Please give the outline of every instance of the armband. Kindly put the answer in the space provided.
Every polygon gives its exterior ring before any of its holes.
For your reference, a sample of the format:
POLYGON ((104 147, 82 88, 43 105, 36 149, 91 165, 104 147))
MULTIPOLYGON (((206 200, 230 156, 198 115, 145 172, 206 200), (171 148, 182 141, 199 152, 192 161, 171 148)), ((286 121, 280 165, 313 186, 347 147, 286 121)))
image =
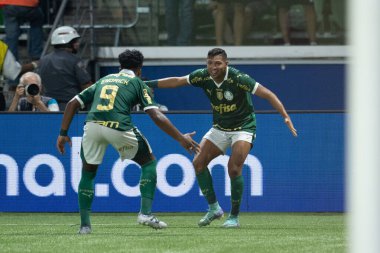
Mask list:
POLYGON ((67 136, 68 130, 65 130, 61 129, 59 135, 62 136, 67 136))
POLYGON ((152 80, 150 81, 145 81, 145 83, 148 87, 153 88, 158 88, 158 80, 152 80))

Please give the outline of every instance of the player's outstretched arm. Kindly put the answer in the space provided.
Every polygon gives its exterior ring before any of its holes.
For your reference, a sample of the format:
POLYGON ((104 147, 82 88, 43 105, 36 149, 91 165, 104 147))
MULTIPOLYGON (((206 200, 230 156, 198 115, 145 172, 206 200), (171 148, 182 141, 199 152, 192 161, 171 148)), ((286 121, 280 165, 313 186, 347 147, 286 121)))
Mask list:
POLYGON ((182 147, 186 149, 190 154, 197 153, 200 151, 199 144, 191 138, 196 133, 195 131, 191 133, 182 134, 171 122, 159 109, 153 108, 151 109, 146 110, 146 112, 151 118, 158 127, 162 130, 180 143, 182 147))
POLYGON ((59 136, 58 135, 56 146, 58 150, 61 154, 65 154, 65 143, 69 143, 70 147, 72 145, 71 140, 69 136, 66 136, 73 118, 76 112, 80 107, 80 104, 74 97, 67 105, 64 112, 63 118, 61 124, 61 128, 59 136))
POLYGON ((254 94, 269 101, 272 106, 281 114, 284 119, 284 122, 287 126, 293 135, 293 136, 297 137, 297 131, 294 127, 290 117, 287 113, 283 105, 276 95, 271 91, 263 86, 264 85, 259 85, 259 86, 254 94))
POLYGON ((149 87, 154 88, 174 88, 183 86, 188 85, 187 78, 187 76, 183 76, 181 77, 172 77, 164 78, 156 80, 148 81, 145 82, 149 87))

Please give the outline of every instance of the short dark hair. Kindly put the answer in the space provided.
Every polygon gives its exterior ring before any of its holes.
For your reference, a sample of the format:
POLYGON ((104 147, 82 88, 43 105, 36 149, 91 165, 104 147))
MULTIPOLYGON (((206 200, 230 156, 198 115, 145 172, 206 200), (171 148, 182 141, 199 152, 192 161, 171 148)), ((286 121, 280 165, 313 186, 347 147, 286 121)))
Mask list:
POLYGON ((129 50, 127 49, 118 56, 119 61, 121 69, 134 69, 141 68, 143 64, 144 58, 143 54, 140 51, 136 50, 129 50))
POLYGON ((220 55, 224 58, 227 59, 227 53, 225 52, 226 51, 220 48, 214 48, 210 50, 209 49, 207 57, 210 58, 210 57, 214 57, 218 55, 220 55))

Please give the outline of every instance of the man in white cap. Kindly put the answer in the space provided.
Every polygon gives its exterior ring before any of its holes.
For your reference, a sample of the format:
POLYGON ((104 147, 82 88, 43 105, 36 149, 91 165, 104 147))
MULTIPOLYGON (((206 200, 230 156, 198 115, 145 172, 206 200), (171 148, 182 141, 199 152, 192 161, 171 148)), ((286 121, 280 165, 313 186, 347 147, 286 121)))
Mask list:
POLYGON ((80 42, 79 43, 80 36, 74 28, 67 26, 62 26, 55 30, 52 35, 51 43, 54 47, 54 51, 41 58, 39 64, 38 73, 41 77, 45 96, 56 98, 59 105, 60 111, 64 110, 68 102, 78 93, 88 87, 92 84, 90 74, 85 70, 86 66, 84 63, 76 54, 79 48, 80 42))

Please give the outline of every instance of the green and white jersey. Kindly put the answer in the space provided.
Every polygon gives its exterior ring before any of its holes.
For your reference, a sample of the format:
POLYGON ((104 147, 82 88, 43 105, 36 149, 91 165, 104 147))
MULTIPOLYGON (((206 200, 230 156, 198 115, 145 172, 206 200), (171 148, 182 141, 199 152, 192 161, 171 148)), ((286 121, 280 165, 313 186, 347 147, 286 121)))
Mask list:
POLYGON ((130 130, 134 127, 130 115, 132 107, 137 104, 141 104, 144 109, 144 111, 151 108, 158 108, 155 101, 153 100, 150 88, 139 78, 135 76, 132 71, 125 69, 116 74, 111 74, 98 80, 97 82, 83 91, 75 97, 84 108, 84 105, 92 103, 91 108, 86 118, 86 122, 95 122, 101 125, 122 131, 130 130))
POLYGON ((254 133, 256 128, 256 121, 251 94, 254 94, 259 84, 247 74, 243 73, 236 69, 231 67, 227 67, 226 75, 222 83, 217 84, 210 76, 206 68, 196 70, 189 74, 187 82, 196 87, 202 88, 209 99, 210 100, 213 112, 213 126, 218 129, 225 131, 246 131, 254 133))

